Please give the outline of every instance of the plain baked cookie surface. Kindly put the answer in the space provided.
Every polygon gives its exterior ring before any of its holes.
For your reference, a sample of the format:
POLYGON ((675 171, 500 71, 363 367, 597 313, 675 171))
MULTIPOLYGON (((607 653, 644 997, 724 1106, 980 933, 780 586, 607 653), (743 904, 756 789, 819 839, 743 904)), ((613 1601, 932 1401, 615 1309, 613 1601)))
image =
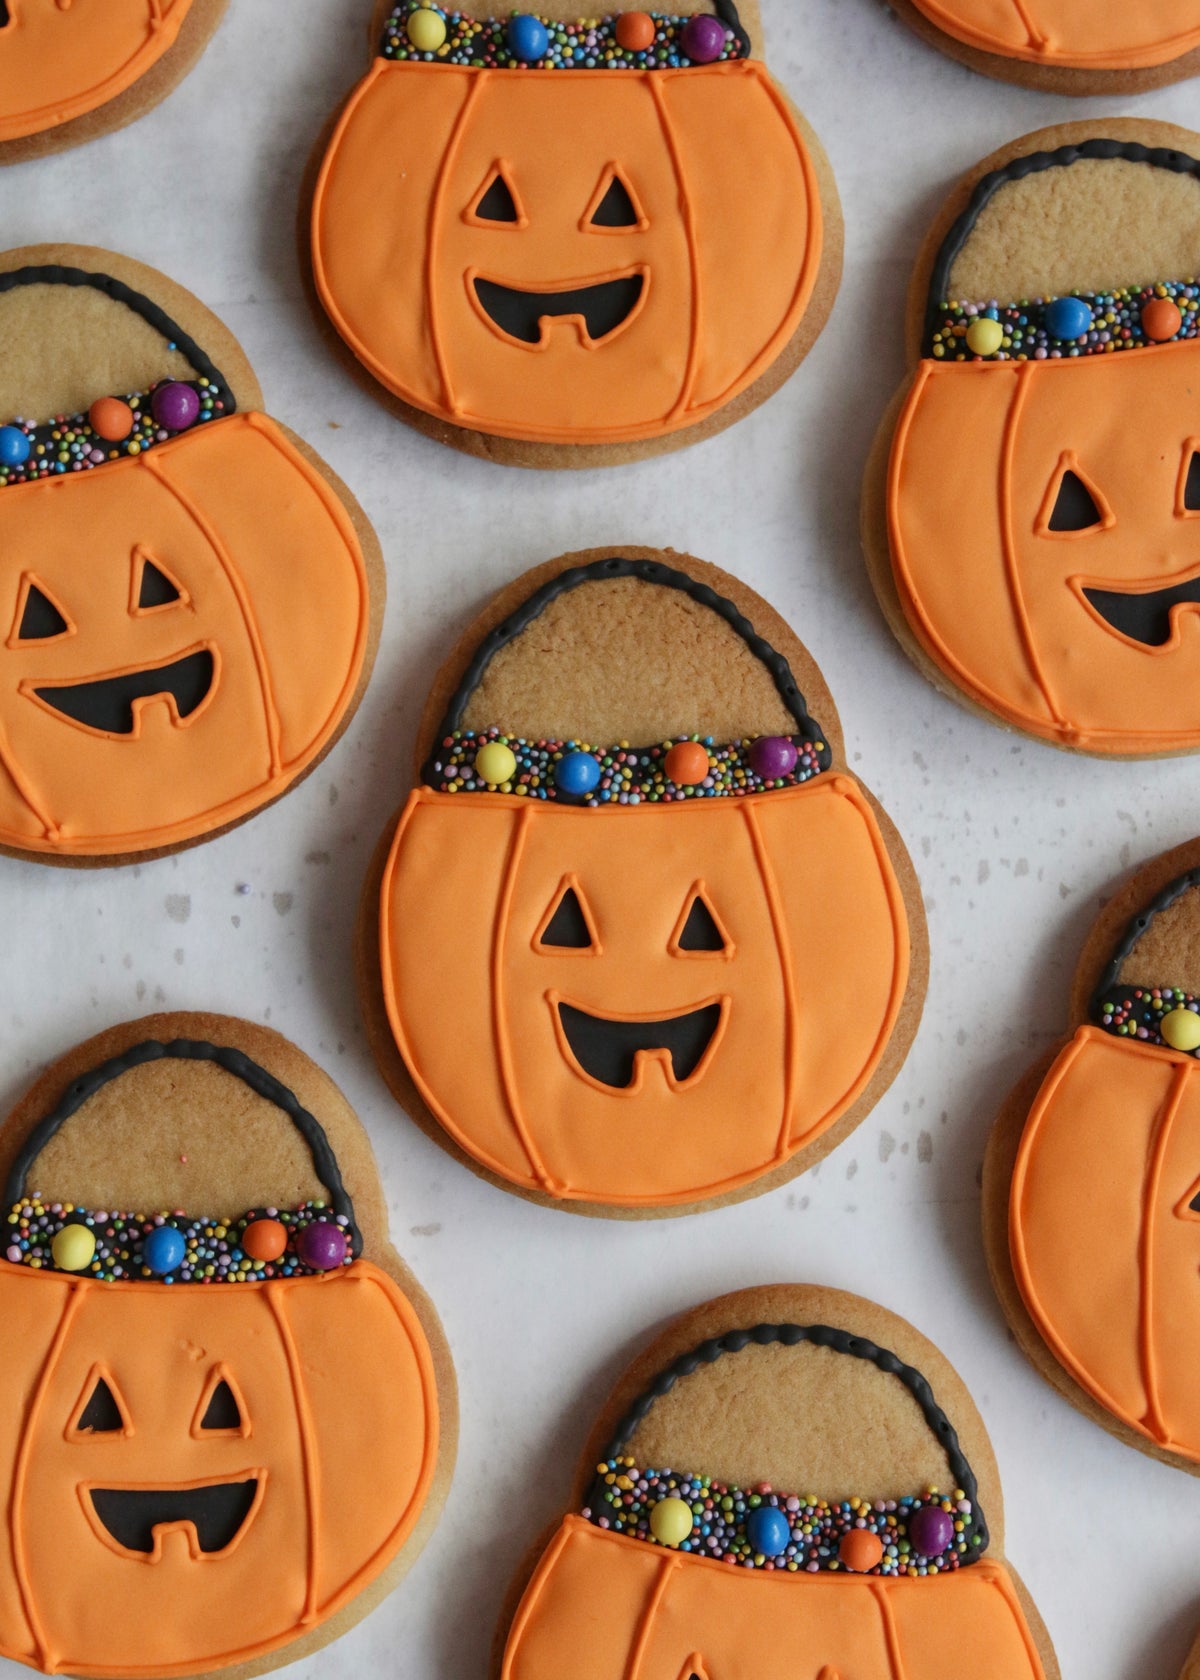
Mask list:
POLYGON ((865 1116, 899 1070, 918 1022, 928 974, 924 915, 912 864, 887 816, 846 765, 835 708, 820 671, 785 622, 739 580, 685 554, 621 546, 559 557, 513 581, 465 632, 437 678, 420 727, 415 786, 383 838, 364 891, 358 963, 371 1046, 398 1101, 437 1141, 500 1187, 579 1212, 638 1217, 738 1199, 776 1186, 825 1155, 865 1116))
POLYGON ((377 643, 385 590, 378 540, 350 492, 309 447, 265 412, 258 382, 230 331, 181 286, 132 259, 91 248, 53 244, 0 255, 0 630, 10 682, 0 715, 0 849, 51 863, 113 863, 172 851, 222 832, 279 797, 316 766, 345 729, 365 689, 377 643))
POLYGON ((1200 135, 1155 121, 1109 120, 1042 129, 992 155, 962 180, 942 210, 916 266, 908 304, 907 343, 912 373, 883 420, 865 474, 861 527, 872 581, 891 627, 923 675, 970 710, 1060 748, 1110 757, 1147 757, 1195 751, 1200 745, 1200 648, 1194 609, 1200 601, 1200 452, 1194 398, 1200 363, 1200 135))
POLYGON ((198 60, 224 11, 228 0, 0 0, 0 166, 70 148, 131 123, 163 100, 198 60))
POLYGON ((567 1516, 533 1548, 514 1580, 495 1643, 492 1680, 619 1680, 754 1680, 779 1672, 823 1679, 881 1680, 964 1671, 979 1680, 1057 1680, 1059 1672, 1049 1637, 1023 1584, 1005 1561, 999 1472, 982 1422, 965 1386, 939 1351, 905 1321, 865 1299, 828 1289, 778 1284, 744 1291, 699 1306, 675 1321, 642 1352, 609 1399, 579 1461, 567 1516))
POLYGON ((422 0, 375 7, 375 61, 324 135, 311 193, 311 266, 318 302, 358 367, 400 417, 444 443, 506 464, 576 468, 615 464, 701 440, 726 427, 770 396, 798 365, 824 325, 840 279, 842 232, 836 189, 821 146, 765 65, 757 0, 682 0, 673 13, 617 12, 580 22, 576 0, 547 0, 540 14, 487 15, 486 1, 450 14, 450 27, 422 0))
POLYGON ((1200 1473, 1200 1404, 1194 1376, 1200 1345, 1200 1068, 1200 841, 1191 841, 1144 866, 1115 893, 1089 935, 1076 974, 1070 1001, 1070 1032, 1020 1083, 1000 1110, 985 1160, 983 1211, 988 1264, 1004 1311, 1024 1352, 1047 1380, 1078 1409, 1132 1446, 1195 1474, 1200 1473))
POLYGON ((0 1374, 0 1654, 43 1671, 138 1679, 186 1675, 251 1676, 312 1653, 353 1625, 396 1584, 433 1529, 450 1481, 458 1423, 453 1367, 434 1309, 389 1242, 385 1199, 366 1133, 326 1073, 280 1035, 242 1020, 210 1014, 164 1014, 117 1026, 75 1048, 42 1075, 0 1128, 7 1233, 0 1259, 0 1310, 9 1344, 0 1374))

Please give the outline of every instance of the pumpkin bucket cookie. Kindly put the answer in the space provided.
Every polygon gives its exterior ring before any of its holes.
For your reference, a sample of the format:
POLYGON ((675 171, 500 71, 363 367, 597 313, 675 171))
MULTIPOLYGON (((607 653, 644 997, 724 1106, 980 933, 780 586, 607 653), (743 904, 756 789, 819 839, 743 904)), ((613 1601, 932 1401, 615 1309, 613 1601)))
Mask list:
POLYGON ((348 492, 308 447, 263 411, 262 394, 235 340, 193 297, 154 271, 111 253, 56 245, 7 253, 0 267, 0 630, 7 681, 0 703, 0 848, 52 862, 113 861, 171 850, 220 832, 277 798, 318 762, 348 723, 368 677, 382 606, 382 567, 374 534, 348 492))
POLYGON ((676 13, 617 12, 578 21, 568 0, 551 0, 545 16, 444 9, 421 0, 381 8, 376 58, 337 119, 316 182, 312 214, 312 260, 316 290, 334 329, 407 420, 462 449, 518 464, 591 467, 681 445, 721 429, 773 393, 806 353, 830 309, 840 268, 841 231, 835 190, 819 145, 763 64, 756 0, 683 0, 676 13))
POLYGON ((564 556, 519 579, 490 604, 442 669, 421 725, 419 779, 386 839, 365 892, 361 960, 367 1018, 376 1055, 399 1100, 442 1141, 502 1186, 585 1211, 652 1213, 754 1193, 783 1181, 828 1151, 867 1113, 899 1068, 918 1020, 926 979, 925 927, 910 861, 886 816, 844 764, 834 707, 815 663, 768 605, 726 573, 670 551, 627 549, 564 556))
POLYGON ((368 1143, 354 1114, 325 1074, 279 1035, 226 1017, 166 1014, 113 1029, 73 1051, 40 1079, 0 1129, 7 1215, 0 1264, 0 1308, 9 1345, 0 1375, 0 1654, 45 1672, 145 1678, 266 1669, 313 1651, 360 1618, 395 1583, 432 1528, 449 1482, 456 1426, 453 1372, 435 1313, 388 1242, 385 1203, 368 1143))
POLYGON ((497 1649, 493 1680, 554 1680, 571 1669, 571 1652, 589 1651, 588 1674, 654 1680, 751 1680, 780 1671, 826 1679, 883 1680, 964 1670, 981 1680, 1056 1680, 1058 1670, 1048 1637, 1024 1588, 1004 1560, 998 1474, 984 1427, 964 1386, 941 1355, 905 1322, 869 1302, 831 1290, 778 1286, 741 1292, 691 1311, 662 1334, 622 1380, 585 1452, 570 1512, 515 1587, 497 1649))

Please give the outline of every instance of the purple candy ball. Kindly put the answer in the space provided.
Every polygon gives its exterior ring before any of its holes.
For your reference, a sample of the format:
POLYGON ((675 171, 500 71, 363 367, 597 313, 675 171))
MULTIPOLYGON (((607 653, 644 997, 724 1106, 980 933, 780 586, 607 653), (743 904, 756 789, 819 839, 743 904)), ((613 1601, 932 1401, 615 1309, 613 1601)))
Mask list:
POLYGON ((151 405, 153 416, 158 425, 167 430, 177 432, 185 430, 195 422, 200 413, 200 398, 191 386, 181 382, 168 382, 158 387, 152 394, 151 405))
POLYGON ((749 762, 754 773, 765 781, 774 781, 790 775, 798 760, 798 751, 792 741, 785 737, 765 736, 755 739, 749 750, 749 762))
POLYGON ((953 1519, 949 1513, 937 1507, 923 1507, 914 1514, 909 1523, 909 1541, 914 1551, 923 1557, 937 1557, 948 1548, 954 1537, 953 1519))
POLYGON ((696 64, 712 63, 718 59, 725 46, 726 34, 725 27, 716 17, 705 14, 690 16, 682 31, 681 42, 684 53, 696 64))
POLYGON ((303 1264, 315 1271, 327 1272, 336 1269, 344 1263, 346 1255, 346 1237, 342 1228, 331 1222, 319 1220, 307 1226, 300 1232, 296 1244, 297 1253, 303 1264))

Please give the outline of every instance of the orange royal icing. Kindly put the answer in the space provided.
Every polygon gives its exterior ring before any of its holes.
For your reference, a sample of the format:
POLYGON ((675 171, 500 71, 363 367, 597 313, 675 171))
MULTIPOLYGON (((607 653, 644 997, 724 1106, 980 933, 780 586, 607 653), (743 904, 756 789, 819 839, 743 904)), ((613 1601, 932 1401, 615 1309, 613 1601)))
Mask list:
POLYGON ((1200 1398, 1196 1386, 1198 1269, 1200 1265, 1200 1216, 1189 1206, 1200 1188, 1200 1067, 1191 1055, 1107 1034, 1095 1026, 1081 1026, 1050 1069, 1026 1121, 1011 1187, 1008 1236, 1016 1280, 1033 1322, 1057 1359, 1083 1389, 1127 1427, 1182 1458, 1200 1462, 1200 1398))
POLYGON ((987 1558, 941 1576, 889 1578, 750 1570, 654 1547, 624 1535, 602 1531, 579 1516, 567 1516, 543 1556, 513 1620, 503 1661, 502 1680, 621 1680, 751 1680, 776 1673, 874 1680, 921 1680, 928 1675, 969 1671, 975 1680, 1045 1680, 1043 1667, 1007 1568, 987 1558))
POLYGON ((549 806, 513 795, 414 790, 401 817, 382 882, 380 951, 385 1000, 394 1037, 428 1107, 458 1144, 485 1168, 517 1185, 559 1197, 628 1206, 667 1206, 726 1193, 781 1164, 832 1126, 861 1095, 879 1065, 905 994, 910 943, 903 897, 872 809, 854 779, 828 772, 801 786, 742 797, 611 809, 549 806), (564 1038, 560 1002, 612 1021, 659 1021, 709 1007, 720 1017, 695 1071, 677 1082, 667 1050, 639 1051, 631 1085, 617 1089, 584 1071, 564 1038), (587 951, 546 948, 539 938, 566 882, 574 888, 595 942, 587 951), (674 935, 698 888, 726 939, 721 952, 679 951, 674 935))
POLYGON ((385 1272, 363 1260, 326 1277, 239 1284, 230 1288, 90 1280, 0 1264, 0 1309, 9 1349, 0 1369, 0 1482, 6 1490, 0 1533, 0 1654, 43 1670, 105 1676, 182 1675, 253 1661, 325 1621, 387 1567, 411 1533, 433 1480, 439 1421, 431 1356, 420 1322, 402 1292, 385 1272), (98 1516, 92 1489, 191 1489, 249 1479, 256 1483, 248 1514, 224 1550, 202 1551, 192 1522, 160 1525, 151 1552, 125 1550, 98 1516), (242 1427, 204 1432, 193 1426, 217 1374, 236 1388, 242 1427), (99 1375, 108 1383, 126 1426, 100 1434, 79 1429, 83 1407, 99 1375))
POLYGON ((761 63, 739 60, 674 71, 482 69, 379 60, 353 93, 340 119, 321 169, 313 211, 312 250, 317 289, 337 331, 380 383, 406 403, 457 426, 511 438, 558 443, 599 443, 656 438, 703 420, 753 384, 774 362, 797 330, 814 290, 822 248, 821 206, 813 161, 786 100, 761 63), (476 278, 535 292, 569 289, 637 276, 643 281, 637 303, 619 326, 593 341, 578 314, 543 324, 539 343, 507 337, 479 304, 476 278), (628 229, 594 228, 587 214, 617 167, 641 215, 628 229), (521 212, 515 222, 487 223, 473 214, 482 192, 499 170, 521 212))
POLYGON ((1194 394, 1200 374, 1200 341, 1190 340, 1121 353, 1054 360, 919 364, 895 431, 888 474, 888 518, 893 570, 906 621, 924 652, 971 699, 1022 730, 1063 745, 1114 755, 1178 751, 1200 747, 1200 631, 1193 606, 1175 607, 1167 639, 1152 647, 1120 633, 1089 603, 1084 590, 1142 593, 1189 581, 1200 567, 1200 520, 1182 504, 1180 488, 1199 438, 1194 394), (1105 517, 1094 530, 1064 533, 1046 529, 1047 496, 1064 469, 1076 470, 1094 490, 1105 517))
POLYGON ((65 856, 112 855, 181 844, 233 822, 282 793, 321 754, 339 727, 360 679, 370 624, 366 567, 352 520, 326 480, 267 416, 248 412, 209 422, 200 429, 94 471, 7 485, 0 492, 0 626, 10 690, 0 705, 0 845, 65 856), (57 690, 93 680, 156 669, 199 651, 212 657, 212 680, 206 696, 185 718, 164 695, 133 700, 133 729, 109 734, 66 715, 51 703, 57 690), (19 640, 22 606, 33 584, 57 607, 68 629, 49 640, 19 640), (148 559, 180 591, 177 600, 144 612, 137 608, 137 576, 148 559))
POLYGON ((0 29, 0 142, 36 135, 96 109, 124 92, 168 52, 176 40, 193 0, 7 0, 8 21, 0 29))
POLYGON ((947 34, 966 45, 1007 58, 1065 68, 1131 70, 1162 65, 1200 46, 1200 3, 1196 0, 913 0, 918 10, 947 34))

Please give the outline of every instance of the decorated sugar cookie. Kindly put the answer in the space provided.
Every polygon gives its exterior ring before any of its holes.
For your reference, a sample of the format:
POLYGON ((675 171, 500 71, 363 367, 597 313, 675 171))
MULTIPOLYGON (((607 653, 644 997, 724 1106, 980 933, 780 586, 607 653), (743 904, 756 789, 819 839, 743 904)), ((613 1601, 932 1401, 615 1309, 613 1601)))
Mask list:
POLYGON ((441 670, 421 725, 418 780, 387 836, 365 892, 361 961, 367 1019, 377 1057, 397 1097, 434 1136, 500 1185, 571 1207, 647 1214, 754 1193, 793 1175, 828 1151, 866 1114, 898 1070, 917 1024, 927 976, 920 893, 901 840, 867 790, 846 768, 834 706, 817 668, 781 618, 733 577, 673 551, 628 549, 564 556, 521 577, 491 602, 441 670))
POLYGON ((965 1671, 980 1680, 1055 1680, 1059 1672, 1047 1634, 1023 1586, 1004 1560, 998 1472, 982 1422, 964 1385, 941 1354, 907 1323, 872 1303, 833 1290, 780 1286, 745 1291, 694 1309, 660 1335, 621 1380, 583 1454, 571 1508, 535 1563, 527 1564, 509 1599, 506 1640, 494 1680, 556 1680, 572 1670, 572 1653, 587 1650, 591 1673, 649 1680, 755 1680, 779 1672, 818 1679, 887 1680, 965 1671))
POLYGON ((454 1377, 436 1314, 388 1242, 385 1202, 367 1140, 353 1112, 325 1074, 278 1034, 224 1016, 160 1015, 115 1028, 79 1047, 45 1073, 0 1129, 0 1166, 6 1183, 0 1291, 7 1352, 0 1372, 0 1655, 49 1673, 158 1677, 270 1668, 313 1650, 364 1614, 402 1574, 435 1522, 451 1474, 456 1426, 454 1377))
POLYGON ((265 412, 255 378, 231 334, 189 294, 146 267, 110 253, 55 245, 0 256, 0 634, 7 678, 0 696, 0 848, 50 861, 113 861, 180 847, 225 829, 281 795, 324 755, 353 715, 373 658, 384 588, 378 544, 357 503, 311 450, 265 412))
POLYGON ((72 146, 129 123, 162 100, 194 65, 224 12, 227 0, 0 0, 0 165, 72 146))
POLYGON ((960 186, 943 213, 914 279, 910 327, 915 369, 881 429, 865 486, 864 538, 876 588, 902 644, 936 685, 994 720, 1060 747, 1111 757, 1192 752, 1200 747, 1200 449, 1194 395, 1200 368, 1200 136, 1157 123, 1123 121, 1043 130, 996 154, 960 186))
POLYGON ((519 11, 488 17, 483 2, 452 10, 420 0, 379 7, 376 57, 338 117, 316 184, 311 223, 315 288, 335 330, 405 419, 457 447, 504 461, 541 465, 598 465, 681 445, 719 430, 772 394, 805 355, 829 312, 840 268, 841 230, 836 195, 820 146, 763 63, 757 0, 682 0, 674 12, 616 11, 578 20, 574 0, 548 0, 544 16, 519 11))
POLYGON ((1132 1445, 1196 1473, 1200 1463, 1200 1401, 1194 1380, 1200 1256, 1200 842, 1191 842, 1141 870, 1108 904, 1086 944, 1071 997, 1071 1035, 1019 1085, 1003 1109, 989 1147, 985 1180, 985 1222, 990 1262, 1002 1304, 1026 1353, 1052 1384, 1079 1408, 1132 1445))
POLYGON ((925 38, 970 67, 997 78, 1053 92, 1083 95, 1138 92, 1193 76, 1200 67, 1200 0, 1148 0, 1139 4, 1123 0, 889 0, 894 10, 925 38))

